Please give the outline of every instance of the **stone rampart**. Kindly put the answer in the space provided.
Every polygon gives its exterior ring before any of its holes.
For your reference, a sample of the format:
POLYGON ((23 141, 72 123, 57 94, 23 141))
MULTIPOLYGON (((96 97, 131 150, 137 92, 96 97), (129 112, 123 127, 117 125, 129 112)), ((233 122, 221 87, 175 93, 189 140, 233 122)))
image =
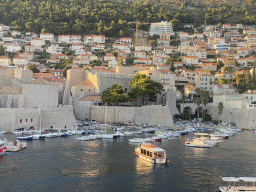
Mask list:
POLYGON ((91 109, 91 119, 96 120, 103 123, 106 121, 107 123, 122 122, 134 122, 144 124, 160 125, 158 124, 169 126, 169 127, 173 126, 173 118, 168 109, 166 106, 156 105, 150 105, 152 106, 132 107, 110 106, 92 106, 91 109))
POLYGON ((33 109, 20 109, 4 108, 0 108, 0 131, 6 131, 10 132, 16 130, 14 129, 23 128, 28 128, 33 127, 36 129, 49 129, 51 125, 54 128, 62 128, 71 129, 77 129, 77 124, 74 115, 72 106, 65 106, 61 107, 57 107, 33 109))
POLYGON ((227 123, 234 122, 238 128, 253 129, 255 129, 256 127, 255 120, 256 122, 256 111, 253 109, 244 108, 244 109, 238 109, 231 108, 233 109, 228 108, 224 108, 221 114, 222 115, 218 115, 218 108, 216 107, 209 107, 207 108, 210 115, 212 115, 212 118, 215 120, 220 120, 227 123))

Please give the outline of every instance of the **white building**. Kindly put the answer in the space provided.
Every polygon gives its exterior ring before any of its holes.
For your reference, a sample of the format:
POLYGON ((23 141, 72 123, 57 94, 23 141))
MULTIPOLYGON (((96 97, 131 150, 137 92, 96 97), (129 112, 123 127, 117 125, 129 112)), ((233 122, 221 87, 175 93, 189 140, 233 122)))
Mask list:
POLYGON ((52 33, 41 33, 40 35, 40 39, 42 39, 46 41, 46 40, 52 42, 54 42, 55 41, 54 36, 54 34, 52 33))
POLYGON ((8 45, 7 48, 7 52, 17 52, 23 49, 22 48, 19 44, 14 44, 16 45, 8 45))
POLYGON ((173 32, 173 30, 172 23, 166 21, 162 21, 158 23, 151 23, 150 32, 150 34, 151 36, 156 35, 160 35, 162 33, 168 33, 172 34, 173 32))

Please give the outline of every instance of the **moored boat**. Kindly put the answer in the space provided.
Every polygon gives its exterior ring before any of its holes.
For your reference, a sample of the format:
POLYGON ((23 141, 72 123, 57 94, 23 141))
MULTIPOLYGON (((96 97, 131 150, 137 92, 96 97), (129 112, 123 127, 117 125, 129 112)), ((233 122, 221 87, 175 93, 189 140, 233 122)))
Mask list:
POLYGON ((256 177, 237 177, 239 178, 233 177, 221 177, 224 182, 228 182, 228 185, 226 186, 220 186, 219 189, 220 192, 240 192, 238 191, 249 192, 256 191, 255 183, 256 181, 256 177), (246 183, 246 185, 242 185, 236 186, 236 182, 240 182, 241 183, 240 181, 242 181, 246 183), (232 183, 233 183, 233 185, 229 185, 232 183))
POLYGON ((5 145, 5 141, 1 141, 0 139, 0 154, 3 154, 7 149, 5 145))
POLYGON ((138 155, 140 158, 152 163, 157 164, 165 164, 170 161, 166 158, 166 153, 164 149, 160 148, 155 145, 151 143, 141 143, 143 144, 139 144, 138 147, 135 148, 135 152, 134 153, 138 155))
POLYGON ((28 141, 33 139, 33 136, 25 136, 23 137, 17 137, 18 140, 27 140, 28 141))

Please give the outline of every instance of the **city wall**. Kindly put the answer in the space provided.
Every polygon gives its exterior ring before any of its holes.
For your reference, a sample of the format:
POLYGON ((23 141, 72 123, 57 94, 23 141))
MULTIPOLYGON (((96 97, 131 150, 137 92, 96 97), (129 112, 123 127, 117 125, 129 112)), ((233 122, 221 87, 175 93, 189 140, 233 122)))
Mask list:
POLYGON ((64 129, 66 125, 66 129, 77 129, 77 124, 74 115, 72 106, 61 106, 59 107, 44 108, 30 109, 16 109, 0 108, 0 131, 5 131, 10 132, 16 130, 14 129, 23 128, 28 128, 33 127, 36 129, 48 129, 52 127, 53 128, 60 128, 64 129))
POLYGON ((156 105, 150 105, 152 106, 133 107, 111 106, 92 106, 91 109, 91 119, 104 123, 104 122, 108 123, 121 122, 134 122, 142 124, 163 125, 165 125, 169 127, 173 126, 173 118, 170 113, 167 107, 166 106, 156 105))
POLYGON ((233 122, 235 123, 237 128, 254 129, 256 129, 256 111, 253 109, 243 108, 245 109, 237 108, 238 109, 231 108, 233 109, 227 108, 223 108, 221 115, 218 115, 218 108, 216 107, 210 107, 208 106, 207 108, 210 115, 212 115, 213 120, 220 120, 227 123, 233 122))

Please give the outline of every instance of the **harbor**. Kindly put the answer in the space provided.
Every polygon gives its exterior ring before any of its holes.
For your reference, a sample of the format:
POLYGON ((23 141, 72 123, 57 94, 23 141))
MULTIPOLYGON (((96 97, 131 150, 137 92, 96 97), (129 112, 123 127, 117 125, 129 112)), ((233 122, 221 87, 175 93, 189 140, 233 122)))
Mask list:
MULTIPOLYGON (((255 175, 255 152, 256 136, 255 132, 246 130, 235 134, 228 139, 223 140, 220 144, 211 148, 198 148, 186 147, 185 142, 189 137, 193 137, 195 133, 191 133, 170 139, 163 139, 162 142, 156 142, 155 144, 166 151, 166 156, 169 161, 167 165, 163 164, 159 164, 155 165, 140 158, 134 154, 135 147, 139 145, 128 140, 138 137, 147 138, 155 135, 145 133, 112 139, 96 139, 88 141, 81 141, 76 139, 76 135, 66 137, 46 138, 43 140, 37 140, 27 141, 27 147, 17 152, 6 152, 0 156, 1 171, 0 191, 55 191, 59 189, 63 191, 121 191, 125 189, 129 191, 215 191, 224 184, 220 177, 251 177, 255 175)), ((15 141, 17 136, 10 133, 0 135, 0 139, 5 139, 15 141)))

